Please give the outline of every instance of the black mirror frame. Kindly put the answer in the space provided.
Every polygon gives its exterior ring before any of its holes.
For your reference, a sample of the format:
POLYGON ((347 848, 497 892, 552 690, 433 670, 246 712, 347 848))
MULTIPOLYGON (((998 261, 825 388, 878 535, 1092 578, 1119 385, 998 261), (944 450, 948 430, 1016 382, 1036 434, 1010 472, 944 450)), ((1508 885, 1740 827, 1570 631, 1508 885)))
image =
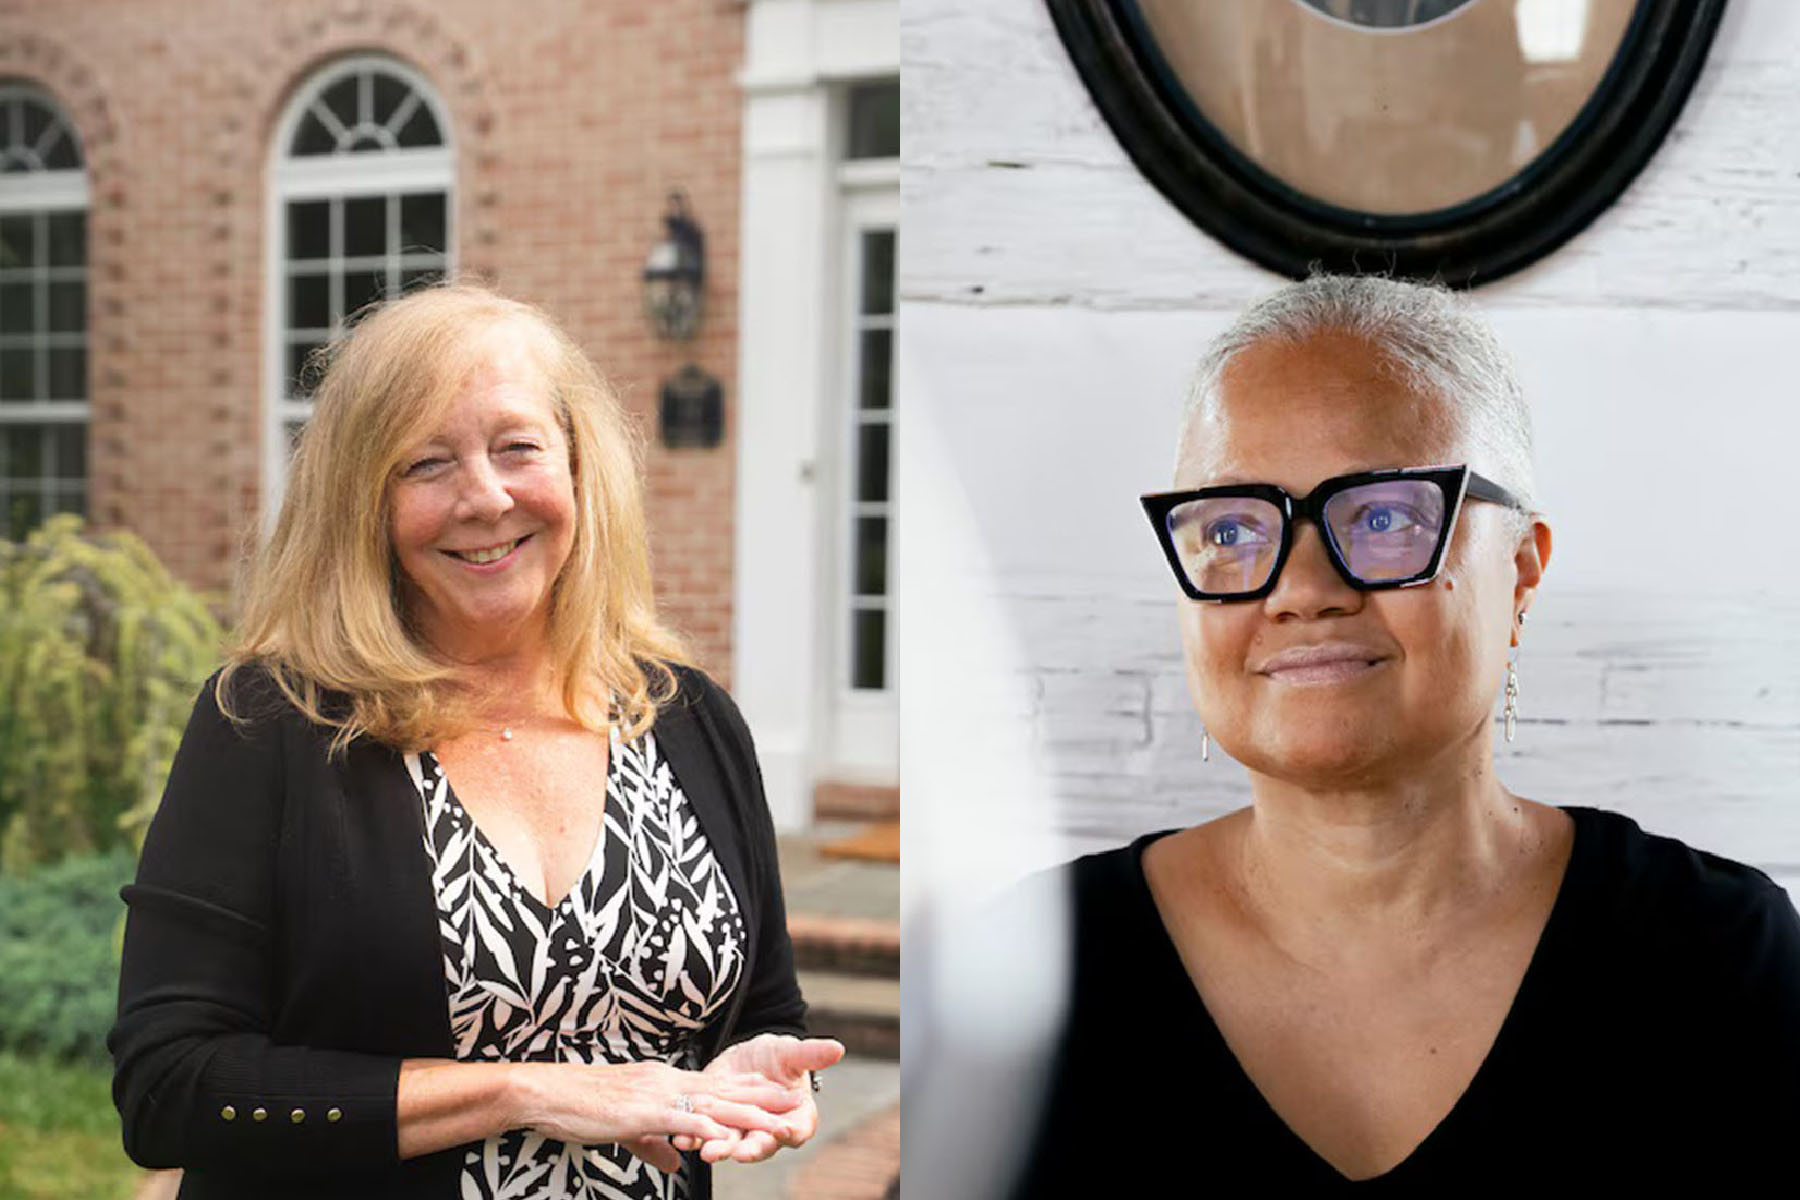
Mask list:
POLYGON ((1501 279, 1550 253, 1587 226, 1619 196, 1660 146, 1698 78, 1724 10, 1725 0, 1640 0, 1615 59, 1575 121, 1538 159, 1498 188, 1452 208, 1409 217, 1371 214, 1324 204, 1279 181, 1236 150, 1202 117, 1150 48, 1133 0, 1045 0, 1059 35, 1104 119, 1139 170, 1196 226, 1250 260, 1294 279, 1321 269, 1337 273, 1382 273, 1466 287, 1501 279))

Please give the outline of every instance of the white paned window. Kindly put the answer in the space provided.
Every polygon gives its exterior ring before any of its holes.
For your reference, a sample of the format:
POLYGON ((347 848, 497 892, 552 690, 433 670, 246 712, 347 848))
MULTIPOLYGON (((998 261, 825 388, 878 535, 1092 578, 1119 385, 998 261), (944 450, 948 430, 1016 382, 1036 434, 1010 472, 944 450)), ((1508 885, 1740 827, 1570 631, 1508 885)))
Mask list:
POLYGON ((898 776, 898 589, 892 553, 898 508, 893 467, 895 416, 892 372, 899 203, 899 82, 888 77, 838 87, 835 99, 836 219, 841 282, 831 331, 842 368, 831 414, 836 450, 831 492, 835 509, 833 554, 836 647, 832 659, 834 706, 828 758, 838 778, 892 780, 898 776))
POLYGON ((845 109, 843 157, 846 162, 896 160, 900 153, 900 90, 898 81, 890 79, 853 84, 847 90, 844 102, 845 109))
POLYGON ((858 229, 854 249, 859 286, 851 325, 855 366, 851 410, 850 561, 851 565, 849 685, 856 690, 885 690, 888 686, 891 594, 889 555, 893 509, 891 493, 892 361, 896 232, 893 228, 858 229))
POLYGON ((444 275, 452 269, 454 160, 447 136, 448 120, 427 80, 408 66, 382 57, 360 56, 333 63, 301 86, 279 124, 273 164, 269 229, 272 291, 266 308, 271 317, 266 383, 269 416, 266 464, 265 521, 273 522, 293 441, 311 413, 311 355, 338 335, 363 307, 444 275))
POLYGON ((87 512, 88 377, 87 228, 88 188, 80 145, 74 129, 52 99, 40 89, 24 84, 0 84, 0 537, 18 540, 50 514, 87 512))
POLYGON ((837 652, 832 656, 835 697, 829 759, 839 777, 890 780, 896 777, 898 738, 898 590, 892 554, 898 507, 893 469, 895 415, 892 373, 899 199, 898 81, 887 78, 842 85, 835 96, 836 219, 842 282, 832 331, 843 367, 832 413, 837 451, 832 490, 837 510, 835 552, 837 652))
MULTIPOLYGON (((849 85, 842 93, 839 180, 848 273, 844 325, 848 384, 842 409, 846 439, 842 497, 845 536, 844 641, 840 686, 868 700, 892 690, 896 615, 890 553, 896 512, 892 488, 893 420, 891 369, 894 331, 897 210, 893 195, 899 149, 899 88, 897 80, 883 79, 849 85)), ((840 726, 873 732, 878 726, 867 718, 882 708, 840 713, 840 726)))

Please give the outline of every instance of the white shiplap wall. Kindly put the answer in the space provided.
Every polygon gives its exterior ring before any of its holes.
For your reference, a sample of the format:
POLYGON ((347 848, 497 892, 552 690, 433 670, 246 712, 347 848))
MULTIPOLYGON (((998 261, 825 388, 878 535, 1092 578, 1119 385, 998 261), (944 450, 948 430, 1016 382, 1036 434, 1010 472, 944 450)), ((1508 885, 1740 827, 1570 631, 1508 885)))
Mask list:
MULTIPOLYGON (((906 899, 984 890, 1026 867, 1237 807, 1249 798, 1243 772, 1217 755, 1203 767, 1181 675, 1173 588, 1134 497, 1166 484, 1180 393, 1197 351, 1240 307, 1281 282, 1200 234, 1134 171, 1086 96, 1039 0, 908 0, 902 7, 904 126, 901 358, 900 568, 911 607, 902 636, 906 899)), ((1800 6, 1783 0, 1733 0, 1699 88, 1657 158, 1607 215, 1545 262, 1477 296, 1518 363, 1534 402, 1540 500, 1555 522, 1556 550, 1521 654, 1524 724, 1498 758, 1509 786, 1542 800, 1617 808, 1653 830, 1762 866, 1792 890, 1800 883, 1800 512, 1796 346, 1800 346, 1800 6), (1760 516, 1742 525, 1723 519, 1726 498, 1760 516)))

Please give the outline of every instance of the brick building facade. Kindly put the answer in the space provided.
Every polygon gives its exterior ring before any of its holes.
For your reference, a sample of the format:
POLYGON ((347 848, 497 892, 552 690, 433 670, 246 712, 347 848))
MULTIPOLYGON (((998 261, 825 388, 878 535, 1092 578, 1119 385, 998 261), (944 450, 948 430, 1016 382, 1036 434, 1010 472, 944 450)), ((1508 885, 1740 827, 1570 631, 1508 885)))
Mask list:
POLYGON ((506 6, 478 0, 0 0, 0 537, 60 508, 85 511, 94 526, 136 531, 177 575, 228 607, 244 548, 278 509, 291 435, 307 418, 303 360, 356 307, 448 268, 548 309, 611 377, 644 425, 653 568, 664 614, 692 639, 703 665, 734 688, 756 732, 777 823, 806 824, 818 789, 891 807, 897 776, 897 606, 890 572, 893 290, 899 204, 898 29, 896 0, 675 0, 653 5, 565 0, 506 6), (661 340, 645 318, 643 274, 675 191, 705 234, 703 321, 690 341, 661 340), (656 423, 663 384, 691 365, 722 385, 724 426, 717 445, 664 447, 656 423))
POLYGON ((88 0, 83 3, 0 3, 0 82, 43 93, 66 118, 80 144, 87 186, 87 513, 98 527, 130 527, 185 581, 228 596, 243 536, 278 483, 269 412, 282 376, 267 369, 280 351, 282 247, 270 182, 285 149, 273 144, 284 113, 320 76, 353 55, 394 63, 421 79, 447 123, 449 262, 555 314, 607 372, 645 422, 653 556, 664 609, 716 674, 731 673, 741 112, 736 74, 744 54, 745 7, 725 0, 674 0, 649 6, 553 0, 522 7, 478 0, 283 2, 240 0, 88 0), (697 337, 683 344, 656 339, 642 314, 642 272, 671 189, 683 190, 707 238, 706 314, 697 337), (655 403, 661 381, 691 361, 725 384, 724 442, 715 448, 666 450, 655 443, 655 403))

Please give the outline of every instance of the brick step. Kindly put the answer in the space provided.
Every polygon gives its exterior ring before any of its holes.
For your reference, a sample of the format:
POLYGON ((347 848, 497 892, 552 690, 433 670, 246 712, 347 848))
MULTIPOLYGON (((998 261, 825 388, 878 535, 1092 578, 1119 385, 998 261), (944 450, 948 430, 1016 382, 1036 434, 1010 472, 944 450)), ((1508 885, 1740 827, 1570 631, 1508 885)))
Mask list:
POLYGON ((879 785, 830 780, 823 780, 814 785, 814 820, 894 821, 899 819, 900 811, 899 787, 890 785, 879 785))
POLYGON ((825 1145, 790 1177, 786 1193, 789 1200, 889 1200, 897 1196, 901 1157, 901 1111, 897 1104, 825 1145))
POLYGON ((898 980, 900 972, 900 936, 898 923, 884 920, 851 918, 795 913, 789 915, 788 924, 797 969, 898 980))
POLYGON ((874 822, 863 826, 853 833, 821 842, 817 850, 822 858, 843 861, 856 861, 882 865, 897 866, 900 860, 900 824, 897 820, 874 822))
POLYGON ((799 984, 808 1004, 807 1023, 810 1035, 837 1038, 853 1055, 897 1061, 900 1050, 900 986, 897 978, 884 978, 825 971, 802 970, 799 974, 799 984))

